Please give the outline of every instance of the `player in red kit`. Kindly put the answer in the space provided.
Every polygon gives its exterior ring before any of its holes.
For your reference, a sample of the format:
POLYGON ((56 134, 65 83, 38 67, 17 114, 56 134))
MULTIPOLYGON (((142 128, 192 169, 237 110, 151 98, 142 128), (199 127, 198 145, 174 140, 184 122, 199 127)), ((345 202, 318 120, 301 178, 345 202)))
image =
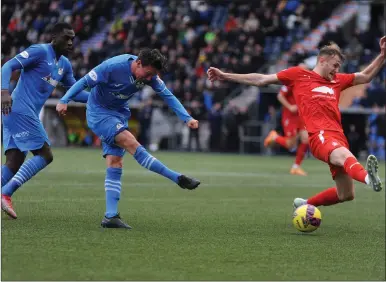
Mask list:
POLYGON ((366 170, 349 150, 348 142, 342 130, 341 117, 338 105, 341 91, 354 85, 369 83, 384 65, 386 55, 386 35, 380 39, 380 53, 363 71, 351 74, 338 73, 344 58, 339 47, 335 44, 331 44, 320 49, 318 56, 316 67, 311 71, 298 67, 289 68, 274 74, 265 75, 256 73, 246 74, 237 74, 225 73, 216 68, 209 68, 208 73, 210 81, 221 80, 228 80, 251 85, 260 86, 271 84, 283 84, 288 87, 292 87, 299 113, 309 134, 309 143, 312 154, 320 160, 329 164, 330 170, 336 186, 327 189, 307 200, 299 198, 294 199, 294 208, 307 203, 316 206, 327 206, 354 199, 354 188, 353 179, 371 186, 373 190, 378 192, 382 190, 382 183, 378 174, 378 162, 375 156, 371 155, 367 158, 366 170))
MULTIPOLYGON (((284 136, 280 136, 275 130, 270 131, 270 132, 263 142, 265 147, 271 146, 272 144, 276 143, 289 150, 296 147, 298 138, 299 136, 300 142, 297 148, 295 162, 290 170, 290 174, 305 176, 308 174, 301 168, 301 164, 308 149, 308 134, 305 128, 305 126, 298 113, 298 108, 293 94, 292 87, 288 87, 283 84, 277 97, 280 102, 283 106, 281 119, 284 136)), ((298 66, 306 69, 307 65, 301 62, 298 66)))

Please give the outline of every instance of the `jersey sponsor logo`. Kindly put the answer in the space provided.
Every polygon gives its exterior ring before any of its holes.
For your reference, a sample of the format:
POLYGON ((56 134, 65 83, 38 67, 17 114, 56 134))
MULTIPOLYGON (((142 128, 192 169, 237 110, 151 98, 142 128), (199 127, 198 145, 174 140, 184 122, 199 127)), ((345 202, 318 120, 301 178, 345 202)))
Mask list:
POLYGON ((334 141, 332 142, 332 146, 336 147, 337 145, 338 147, 338 143, 334 141))
POLYGON ((29 58, 29 53, 26 51, 24 51, 20 53, 20 56, 26 59, 29 58))
POLYGON ((97 81, 97 73, 93 70, 88 73, 90 74, 88 74, 93 81, 97 81))
POLYGON ((29 136, 29 131, 22 131, 24 132, 20 132, 12 135, 13 138, 21 138, 29 136))
POLYGON ((317 87, 311 90, 312 92, 316 92, 332 95, 334 94, 334 90, 332 88, 325 86, 321 86, 317 87))
POLYGON ((59 81, 55 80, 51 77, 51 74, 47 76, 42 78, 45 81, 51 85, 51 86, 56 87, 58 85, 59 81))
POLYGON ((128 99, 132 96, 128 95, 125 95, 118 92, 110 92, 110 94, 112 94, 115 98, 120 99, 128 99))

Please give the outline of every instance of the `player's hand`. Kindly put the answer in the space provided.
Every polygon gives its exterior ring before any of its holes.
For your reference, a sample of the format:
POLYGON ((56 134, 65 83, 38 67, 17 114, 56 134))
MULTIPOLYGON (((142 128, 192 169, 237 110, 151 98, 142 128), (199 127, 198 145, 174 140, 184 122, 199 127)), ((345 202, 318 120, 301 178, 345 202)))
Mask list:
POLYGON ((380 40, 380 45, 381 55, 383 55, 383 57, 386 57, 386 36, 383 36, 380 40))
POLYGON ((56 111, 60 114, 58 115, 65 116, 66 114, 68 105, 67 104, 59 103, 58 103, 56 107, 56 111))
POLYGON ((194 119, 191 119, 191 120, 187 122, 187 126, 192 129, 197 129, 199 126, 199 121, 194 119))
POLYGON ((290 112, 293 113, 297 113, 298 109, 297 105, 291 105, 289 108, 290 112))
POLYGON ((223 72, 217 68, 211 67, 210 67, 207 72, 208 77, 211 82, 213 82, 217 80, 224 80, 224 72, 223 72))
POLYGON ((1 90, 1 106, 2 114, 7 115, 11 112, 12 102, 12 98, 9 92, 10 91, 3 89, 5 90, 1 90))

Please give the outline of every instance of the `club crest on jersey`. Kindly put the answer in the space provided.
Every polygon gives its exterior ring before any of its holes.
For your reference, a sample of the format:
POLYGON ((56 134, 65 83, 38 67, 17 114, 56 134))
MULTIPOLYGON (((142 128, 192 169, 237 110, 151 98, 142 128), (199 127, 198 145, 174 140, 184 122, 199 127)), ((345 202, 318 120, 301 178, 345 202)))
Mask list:
POLYGON ((57 86, 59 82, 58 81, 53 79, 51 76, 51 74, 47 76, 42 78, 42 79, 54 87, 56 87, 57 86))
POLYGON ((137 80, 134 82, 136 87, 140 89, 142 89, 145 85, 145 83, 144 82, 140 80, 137 80))
POLYGON ((317 87, 311 90, 313 92, 318 92, 320 93, 333 95, 334 94, 334 90, 332 88, 325 86, 320 86, 318 87, 317 87))
POLYGON ((121 123, 119 123, 116 125, 116 129, 119 130, 123 127, 123 124, 121 123))
POLYGON ((58 74, 61 75, 63 75, 63 68, 59 68, 58 70, 58 74))

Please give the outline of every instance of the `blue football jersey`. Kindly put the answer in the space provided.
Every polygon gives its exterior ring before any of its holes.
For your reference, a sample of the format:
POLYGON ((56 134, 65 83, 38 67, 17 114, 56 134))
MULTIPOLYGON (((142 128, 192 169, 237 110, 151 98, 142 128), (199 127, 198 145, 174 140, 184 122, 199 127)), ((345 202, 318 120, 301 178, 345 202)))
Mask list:
MULTIPOLYGON (((131 65, 137 58, 137 56, 126 54, 108 59, 89 72, 85 77, 88 85, 92 90, 88 102, 89 109, 96 108, 104 108, 118 112, 126 116, 130 116, 130 111, 128 105, 128 101, 134 94, 142 89, 146 85, 142 82, 136 81, 131 71, 131 65)), ((162 92, 166 87, 164 82, 157 76, 153 76, 149 84, 156 92, 162 92)))
POLYGON ((16 87, 12 93, 13 104, 12 107, 12 111, 36 117, 38 116, 44 104, 55 88, 61 81, 64 86, 72 86, 75 82, 71 64, 65 56, 61 56, 57 62, 55 52, 51 44, 37 44, 31 46, 19 54, 14 57, 22 64, 22 69, 20 77, 16 87))

